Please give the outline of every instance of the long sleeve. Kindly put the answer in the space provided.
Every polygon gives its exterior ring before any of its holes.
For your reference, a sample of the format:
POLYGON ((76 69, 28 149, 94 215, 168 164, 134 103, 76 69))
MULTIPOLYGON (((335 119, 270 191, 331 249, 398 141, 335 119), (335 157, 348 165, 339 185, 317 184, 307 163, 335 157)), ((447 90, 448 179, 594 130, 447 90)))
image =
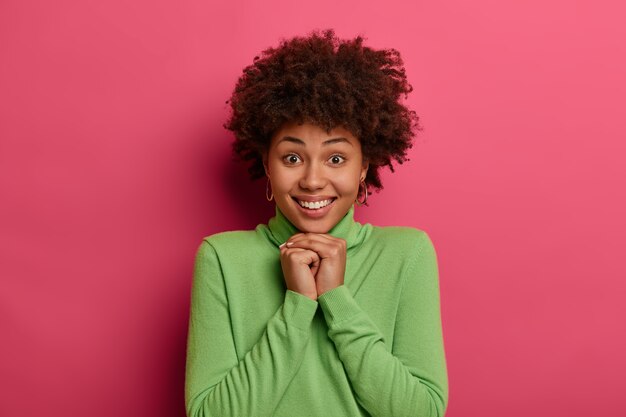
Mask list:
POLYGON ((242 360, 238 360, 234 343, 224 278, 215 249, 204 239, 197 251, 192 285, 185 382, 185 406, 188 417, 229 416, 270 416, 273 412, 300 366, 310 335, 310 328, 318 303, 312 299, 290 290, 286 290, 284 302, 268 322, 264 333, 242 360))
POLYGON ((440 309, 438 268, 435 250, 428 235, 424 232, 418 239, 418 254, 406 269, 396 319, 393 352, 387 347, 380 332, 364 310, 363 311, 344 284, 317 297, 329 328, 328 333, 334 344, 356 394, 357 401, 373 416, 396 416, 443 417, 447 408, 448 396, 447 368, 443 343, 440 309))

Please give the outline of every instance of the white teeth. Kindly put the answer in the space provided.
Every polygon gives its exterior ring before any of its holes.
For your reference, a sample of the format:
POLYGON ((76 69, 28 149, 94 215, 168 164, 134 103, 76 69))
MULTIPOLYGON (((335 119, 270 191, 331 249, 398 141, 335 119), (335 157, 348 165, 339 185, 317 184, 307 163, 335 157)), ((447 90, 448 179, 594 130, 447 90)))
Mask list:
POLYGON ((305 207, 311 209, 319 209, 328 205, 334 200, 330 199, 328 200, 324 200, 316 202, 309 202, 298 200, 298 203, 303 207, 305 207))

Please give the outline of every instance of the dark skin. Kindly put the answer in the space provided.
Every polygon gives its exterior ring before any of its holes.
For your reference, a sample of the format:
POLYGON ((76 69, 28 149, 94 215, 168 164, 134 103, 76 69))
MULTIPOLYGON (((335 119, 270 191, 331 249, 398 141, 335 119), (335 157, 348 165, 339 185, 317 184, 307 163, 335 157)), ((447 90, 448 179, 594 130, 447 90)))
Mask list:
POLYGON ((273 195, 277 205, 300 232, 293 235, 280 248, 281 265, 287 288, 315 300, 324 293, 344 283, 347 244, 345 240, 327 233, 347 212, 353 205, 359 192, 359 186, 366 176, 370 164, 363 157, 360 141, 345 128, 337 127, 329 131, 310 123, 287 123, 273 136, 269 148, 263 157, 266 174, 271 181, 273 195), (323 217, 315 219, 304 214, 299 204, 293 200, 297 196, 303 198, 307 196, 322 196, 333 199, 330 209, 323 217))
POLYGON ((329 234, 312 233, 298 233, 290 237, 284 245, 280 247, 281 264, 288 289, 303 294, 314 300, 324 293, 343 284, 346 265, 346 243, 344 239, 334 237, 329 234))

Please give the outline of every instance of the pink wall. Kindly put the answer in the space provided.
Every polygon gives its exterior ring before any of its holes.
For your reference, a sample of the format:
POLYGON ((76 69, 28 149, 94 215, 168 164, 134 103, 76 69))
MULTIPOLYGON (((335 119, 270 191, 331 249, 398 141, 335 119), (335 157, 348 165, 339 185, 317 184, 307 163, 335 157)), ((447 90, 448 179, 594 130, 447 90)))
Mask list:
POLYGON ((334 27, 342 38, 364 33, 371 47, 396 47, 403 55, 415 92, 409 101, 426 126, 406 163, 383 177, 386 189, 370 197, 371 207, 357 209, 357 220, 378 225, 408 225, 428 230, 438 250, 445 338, 450 380, 449 417, 626 416, 623 375, 626 371, 624 231, 626 224, 625 28, 619 2, 557 1, 335 2, 247 1, 219 2, 3 0, 0 11, 0 416, 183 416, 184 361, 193 257, 202 237, 218 231, 252 228, 274 214, 264 197, 264 182, 249 183, 244 167, 230 162, 230 135, 221 126, 226 116, 225 103, 241 70, 263 48, 277 43, 279 37, 306 33, 313 28, 334 27))

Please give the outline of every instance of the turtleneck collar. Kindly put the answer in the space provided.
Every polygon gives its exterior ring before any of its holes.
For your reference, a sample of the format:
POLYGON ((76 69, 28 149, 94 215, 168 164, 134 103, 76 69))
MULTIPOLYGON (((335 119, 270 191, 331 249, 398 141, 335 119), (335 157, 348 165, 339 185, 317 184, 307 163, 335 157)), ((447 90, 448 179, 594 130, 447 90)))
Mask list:
MULTIPOLYGON (((346 240, 347 244, 347 249, 360 245, 363 241, 371 232, 373 226, 370 223, 362 224, 354 220, 354 203, 348 211, 328 233, 332 236, 346 240)), ((276 246, 280 245, 293 235, 300 232, 284 215, 277 205, 275 207, 275 216, 270 219, 267 225, 267 236, 276 246)))

